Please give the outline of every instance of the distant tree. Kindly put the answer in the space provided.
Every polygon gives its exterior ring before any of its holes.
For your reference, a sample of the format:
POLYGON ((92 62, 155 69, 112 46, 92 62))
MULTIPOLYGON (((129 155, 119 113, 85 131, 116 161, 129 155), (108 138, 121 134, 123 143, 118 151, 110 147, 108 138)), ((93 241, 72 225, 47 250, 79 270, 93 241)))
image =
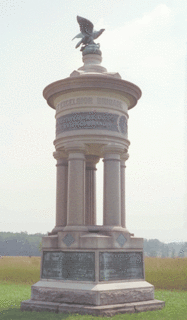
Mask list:
POLYGON ((42 240, 39 244, 38 250, 41 252, 42 248, 42 240))
POLYGON ((155 250, 151 250, 150 253, 150 255, 148 256, 153 257, 157 257, 157 252, 155 250))
POLYGON ((175 258, 175 248, 173 246, 171 253, 171 257, 174 258, 175 258))
POLYGON ((25 232, 18 233, 4 232, 0 232, 0 255, 5 256, 5 255, 10 256, 17 256, 15 255, 24 256, 41 256, 41 253, 39 249, 40 243, 44 234, 34 234, 30 235, 25 232))
POLYGON ((162 244, 159 240, 155 239, 147 240, 145 238, 144 243, 144 251, 147 256, 154 257, 159 256, 160 250, 160 248, 162 244))
POLYGON ((179 253, 179 257, 182 258, 186 257, 185 256, 184 250, 182 248, 179 253))
POLYGON ((169 257, 169 248, 167 244, 163 244, 162 249, 161 256, 162 258, 166 258, 169 257))

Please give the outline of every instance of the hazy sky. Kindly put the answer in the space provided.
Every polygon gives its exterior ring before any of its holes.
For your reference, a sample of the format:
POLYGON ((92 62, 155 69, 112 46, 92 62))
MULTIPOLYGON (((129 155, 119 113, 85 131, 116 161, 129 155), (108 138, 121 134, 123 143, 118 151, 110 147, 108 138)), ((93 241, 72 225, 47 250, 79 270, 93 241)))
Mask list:
MULTIPOLYGON (((47 104, 42 95, 43 88, 52 82, 65 78, 82 65, 81 52, 75 48, 76 40, 70 40, 80 31, 75 17, 79 15, 89 19, 94 23, 96 29, 105 28, 106 30, 99 39, 103 57, 102 65, 112 72, 119 72, 123 79, 134 83, 142 89, 142 97, 136 107, 129 111, 129 139, 131 143, 129 150, 130 157, 126 164, 126 196, 127 228, 137 236, 148 238, 157 238, 162 241, 187 241, 187 221, 186 217, 187 207, 185 181, 185 136, 187 132, 185 128, 185 90, 186 84, 187 1, 125 0, 18 0, 0 0, 0 19, 1 37, 0 50, 1 72, 0 84, 1 100, 0 114, 1 118, 0 193, 0 231, 25 232, 31 233, 52 231, 55 222, 56 166, 52 154, 54 150, 53 141, 55 137, 55 112, 47 104)), ((102 209, 102 161, 98 166, 97 180, 98 212, 98 222, 101 223, 102 209)))

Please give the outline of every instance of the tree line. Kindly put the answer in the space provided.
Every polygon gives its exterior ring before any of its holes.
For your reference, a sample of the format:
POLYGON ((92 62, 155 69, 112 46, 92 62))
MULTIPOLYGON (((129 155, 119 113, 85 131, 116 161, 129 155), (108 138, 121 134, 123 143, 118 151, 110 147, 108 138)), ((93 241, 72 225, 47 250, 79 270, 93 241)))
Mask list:
MULTIPOLYGON (((42 237, 48 234, 35 233, 37 234, 29 234, 26 232, 17 233, 5 232, 0 232, 0 255, 3 256, 41 256, 41 245, 42 237)), ((170 257, 174 258, 177 257, 187 257, 187 242, 179 242, 165 243, 158 241, 160 240, 154 239, 150 240, 144 239, 144 255, 150 257, 161 257, 165 258, 170 257)))
POLYGON ((154 257, 160 257, 165 258, 169 257, 173 258, 178 257, 184 258, 182 257, 187 257, 187 242, 177 242, 165 243, 161 242, 157 239, 153 239, 149 240, 144 239, 144 254, 145 256, 154 257))
POLYGON ((16 233, 6 232, 0 232, 0 255, 3 256, 41 256, 41 241, 43 236, 48 235, 46 234, 42 234, 38 233, 29 235, 27 232, 16 233))

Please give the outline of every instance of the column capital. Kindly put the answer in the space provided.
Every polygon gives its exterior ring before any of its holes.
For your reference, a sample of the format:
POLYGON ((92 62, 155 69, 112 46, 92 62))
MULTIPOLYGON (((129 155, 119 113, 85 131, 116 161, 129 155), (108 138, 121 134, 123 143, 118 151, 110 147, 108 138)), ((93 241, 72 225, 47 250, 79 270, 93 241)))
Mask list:
POLYGON ((100 158, 99 156, 91 155, 87 155, 85 156, 86 160, 86 166, 90 167, 94 166, 99 162, 100 158))
POLYGON ((124 146, 112 144, 111 144, 107 146, 104 146, 102 149, 102 151, 105 157, 106 154, 118 154, 120 155, 124 153, 124 146))
POLYGON ((53 157, 57 160, 62 159, 67 160, 67 156, 68 157, 66 153, 64 152, 66 151, 56 151, 54 152, 53 153, 53 157))
POLYGON ((84 153, 85 155, 86 150, 85 145, 82 143, 77 142, 75 143, 67 143, 65 146, 65 150, 69 156, 70 153, 84 153))
POLYGON ((81 160, 85 161, 85 157, 84 153, 80 151, 79 152, 75 152, 74 149, 71 153, 70 151, 69 154, 68 161, 73 160, 81 160))
POLYGON ((114 153, 106 153, 104 156, 103 162, 110 161, 117 161, 121 162, 120 158, 120 154, 114 153))
POLYGON ((125 153, 121 155, 121 160, 124 161, 128 160, 129 156, 129 154, 127 153, 125 153))

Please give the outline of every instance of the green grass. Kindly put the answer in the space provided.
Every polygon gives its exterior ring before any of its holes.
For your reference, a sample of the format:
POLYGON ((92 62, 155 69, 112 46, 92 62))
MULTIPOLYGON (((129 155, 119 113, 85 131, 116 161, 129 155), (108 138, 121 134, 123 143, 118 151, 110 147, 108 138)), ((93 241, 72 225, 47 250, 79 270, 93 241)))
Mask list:
POLYGON ((12 307, 15 308, 15 307, 18 308, 20 307, 20 301, 27 299, 30 299, 31 292, 31 288, 30 285, 26 285, 20 284, 21 285, 15 284, 2 284, 1 282, 0 287, 0 312, 5 309, 12 307))
MULTIPOLYGON (((30 285, 0 284, 0 319, 3 320, 24 320, 38 320, 42 319, 49 320, 63 320, 61 319, 73 320, 110 319, 106 317, 99 317, 68 314, 57 314, 45 312, 25 312, 20 311, 20 305, 21 301, 26 300, 30 298, 30 285)), ((155 294, 155 298, 159 300, 165 301, 166 305, 164 309, 156 311, 145 312, 134 314, 122 314, 116 315, 110 318, 112 320, 132 320, 136 319, 147 320, 187 320, 187 291, 178 291, 156 290, 155 294)))

